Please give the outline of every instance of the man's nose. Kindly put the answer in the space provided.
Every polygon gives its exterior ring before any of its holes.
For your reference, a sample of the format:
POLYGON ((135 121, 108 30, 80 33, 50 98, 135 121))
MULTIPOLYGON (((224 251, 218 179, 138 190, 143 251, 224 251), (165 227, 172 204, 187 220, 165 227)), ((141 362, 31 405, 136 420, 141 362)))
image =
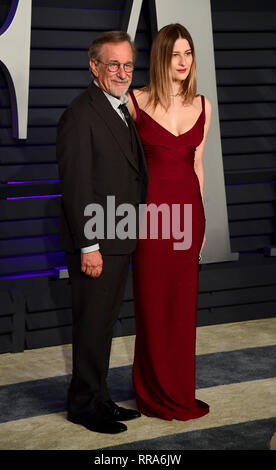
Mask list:
POLYGON ((124 69, 124 64, 120 64, 120 66, 117 73, 120 78, 126 78, 127 74, 124 69))

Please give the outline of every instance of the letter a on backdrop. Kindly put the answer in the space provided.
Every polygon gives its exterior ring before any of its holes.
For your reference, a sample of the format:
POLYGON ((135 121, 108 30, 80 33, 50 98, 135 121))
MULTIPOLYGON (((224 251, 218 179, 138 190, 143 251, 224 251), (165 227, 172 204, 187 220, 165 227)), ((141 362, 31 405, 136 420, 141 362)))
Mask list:
POLYGON ((27 133, 28 107, 29 83, 30 45, 32 0, 13 0, 10 11, 6 20, 0 31, 0 63, 7 79, 10 92, 12 111, 13 137, 20 139, 27 139, 27 133))

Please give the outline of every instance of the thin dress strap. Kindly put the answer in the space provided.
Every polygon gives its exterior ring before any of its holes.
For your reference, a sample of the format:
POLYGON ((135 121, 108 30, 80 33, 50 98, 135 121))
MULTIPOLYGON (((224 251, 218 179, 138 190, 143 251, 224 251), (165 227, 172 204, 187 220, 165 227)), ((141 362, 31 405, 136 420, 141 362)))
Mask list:
POLYGON ((205 98, 202 94, 201 96, 202 110, 204 122, 205 123, 206 116, 205 115, 205 98))
POLYGON ((137 123, 140 119, 140 113, 141 113, 138 103, 132 90, 130 90, 129 93, 131 97, 136 113, 136 121, 137 123))

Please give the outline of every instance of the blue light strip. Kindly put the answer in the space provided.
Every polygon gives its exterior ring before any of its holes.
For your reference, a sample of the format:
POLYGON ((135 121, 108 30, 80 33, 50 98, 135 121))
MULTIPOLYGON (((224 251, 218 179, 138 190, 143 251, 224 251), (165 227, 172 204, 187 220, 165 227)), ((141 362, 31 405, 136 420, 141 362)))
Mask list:
POLYGON ((54 275, 54 271, 52 270, 48 270, 50 271, 34 272, 26 273, 7 275, 9 276, 0 276, 0 280, 8 280, 17 279, 28 278, 45 276, 54 275))
POLYGON ((62 197, 62 194, 57 194, 55 195, 46 195, 32 196, 28 196, 12 197, 7 197, 6 200, 10 200, 27 199, 41 198, 56 197, 62 197))
POLYGON ((53 179, 55 180, 38 180, 22 181, 8 181, 4 184, 22 184, 39 183, 43 183, 54 182, 58 182, 61 180, 57 179, 53 179))

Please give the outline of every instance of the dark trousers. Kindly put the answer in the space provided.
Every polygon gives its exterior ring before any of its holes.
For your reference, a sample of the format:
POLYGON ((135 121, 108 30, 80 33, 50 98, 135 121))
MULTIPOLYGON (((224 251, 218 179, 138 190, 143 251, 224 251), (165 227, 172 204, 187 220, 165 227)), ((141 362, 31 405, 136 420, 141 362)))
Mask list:
POLYGON ((80 267, 80 253, 72 254, 67 254, 68 270, 72 285, 72 311, 73 315, 72 326, 72 342, 73 364, 72 378, 68 393, 68 411, 73 414, 96 410, 98 403, 110 399, 106 381, 108 371, 113 331, 113 327, 116 322, 123 297, 129 269, 130 255, 113 255, 103 256, 103 270, 100 278, 91 278, 82 273, 80 267))

